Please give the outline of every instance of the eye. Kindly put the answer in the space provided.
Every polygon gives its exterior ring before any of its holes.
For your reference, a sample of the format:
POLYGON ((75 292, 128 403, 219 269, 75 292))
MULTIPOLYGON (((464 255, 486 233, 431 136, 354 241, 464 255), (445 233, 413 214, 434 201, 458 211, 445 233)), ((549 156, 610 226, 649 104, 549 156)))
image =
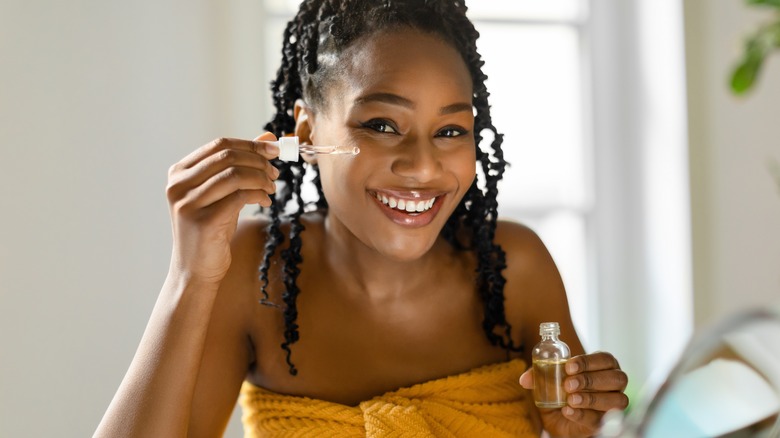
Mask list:
POLYGON ((373 119, 366 122, 362 122, 361 125, 362 127, 367 128, 380 133, 393 134, 398 134, 398 130, 395 128, 391 122, 383 119, 373 119))
POLYGON ((456 127, 445 127, 436 134, 437 137, 441 137, 450 138, 458 137, 464 135, 468 133, 468 131, 464 129, 456 127))

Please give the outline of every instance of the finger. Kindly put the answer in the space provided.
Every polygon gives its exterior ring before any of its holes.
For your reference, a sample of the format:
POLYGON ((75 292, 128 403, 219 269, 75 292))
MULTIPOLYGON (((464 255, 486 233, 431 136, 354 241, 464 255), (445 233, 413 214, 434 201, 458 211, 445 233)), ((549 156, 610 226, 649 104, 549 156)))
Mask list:
POLYGON ((184 158, 175 166, 181 169, 190 168, 205 158, 221 150, 232 147, 259 154, 267 159, 275 158, 278 154, 278 148, 267 143, 276 139, 272 133, 267 133, 256 138, 259 140, 249 140, 229 138, 219 138, 195 150, 184 158))
POLYGON ((253 168, 264 171, 273 179, 278 177, 279 171, 266 159, 255 153, 236 149, 223 149, 200 161, 190 168, 181 170, 169 176, 169 191, 175 193, 182 193, 200 185, 213 176, 233 166, 253 168))
POLYGON ((258 204, 264 207, 269 207, 272 202, 268 194, 261 190, 239 190, 209 206, 208 208, 212 210, 218 210, 224 208, 232 212, 239 211, 244 206, 248 204, 258 204))
POLYGON ((534 384, 532 368, 531 370, 530 368, 524 372, 520 377, 519 379, 519 383, 523 388, 528 389, 533 389, 534 384))
POLYGON ((239 190, 262 190, 268 193, 275 193, 275 184, 263 171, 242 167, 231 167, 212 177, 202 185, 191 191, 184 201, 192 208, 197 209, 206 207, 226 197, 239 190))
POLYGON ((271 132, 267 131, 261 134, 253 139, 255 141, 276 141, 277 137, 271 132))
POLYGON ((562 415, 567 419, 583 426, 595 432, 599 427, 601 419, 603 416, 603 412, 586 409, 578 409, 567 406, 561 409, 562 415))
POLYGON ((627 385, 628 380, 626 374, 620 370, 607 370, 603 371, 588 372, 567 377, 564 381, 564 388, 567 392, 571 393, 579 391, 623 391, 627 385))
POLYGON ((267 207, 271 205, 271 199, 264 191, 258 190, 238 190, 203 209, 201 214, 198 219, 204 226, 209 227, 213 224, 219 224, 229 217, 235 218, 239 215, 242 208, 248 204, 258 204, 262 206, 267 207))
POLYGON ((571 407, 605 412, 611 409, 618 409, 622 410, 627 407, 629 401, 627 396, 620 392, 579 392, 568 395, 567 399, 567 404, 571 407))
POLYGON ((566 373, 572 375, 583 372, 604 370, 613 369, 620 369, 619 364, 612 354, 604 352, 597 352, 595 353, 576 356, 568 360, 565 366, 566 373))
POLYGON ((265 142, 265 151, 270 154, 272 159, 280 156, 280 152, 279 146, 271 143, 277 141, 277 137, 270 132, 266 132, 255 138, 254 141, 259 142, 265 142))

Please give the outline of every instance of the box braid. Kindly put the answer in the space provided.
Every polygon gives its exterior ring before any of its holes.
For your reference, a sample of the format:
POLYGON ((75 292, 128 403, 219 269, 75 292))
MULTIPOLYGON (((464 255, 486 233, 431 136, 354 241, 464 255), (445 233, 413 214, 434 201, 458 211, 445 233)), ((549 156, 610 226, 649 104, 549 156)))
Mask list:
MULTIPOLYGON (((327 84, 339 73, 339 56, 352 42, 373 32, 410 28, 439 36, 458 50, 467 65, 473 81, 473 104, 475 111, 475 130, 476 156, 485 179, 483 189, 474 181, 442 230, 442 236, 458 249, 474 251, 477 257, 478 290, 484 307, 483 329, 489 341, 509 352, 523 352, 522 345, 515 345, 511 335, 511 325, 506 321, 503 290, 506 283, 501 271, 506 267, 504 250, 494 242, 497 217, 497 185, 503 175, 506 165, 501 147, 503 137, 492 124, 485 81, 487 77, 482 71, 483 62, 476 48, 478 33, 466 15, 464 0, 304 0, 293 20, 288 23, 283 36, 282 62, 272 86, 275 114, 265 128, 278 136, 294 133, 295 124, 293 112, 295 101, 302 98, 314 109, 323 108, 327 84), (491 155, 480 148, 484 129, 492 132, 491 155), (463 241, 464 232, 471 237, 463 241)), ((326 209, 327 205, 320 182, 317 166, 301 162, 283 162, 276 159, 273 164, 280 170, 278 189, 269 212, 272 221, 268 226, 264 257, 259 270, 263 297, 261 303, 270 305, 267 290, 271 260, 284 238, 281 228, 283 215, 290 221, 289 246, 280 253, 283 263, 285 333, 282 346, 291 375, 297 375, 297 370, 291 359, 291 345, 299 339, 296 299, 300 291, 297 284, 301 260, 301 233, 304 229, 300 217, 308 207, 301 198, 301 185, 307 168, 313 171, 318 198, 313 204, 318 209, 326 209), (295 209, 285 215, 289 205, 295 209)))

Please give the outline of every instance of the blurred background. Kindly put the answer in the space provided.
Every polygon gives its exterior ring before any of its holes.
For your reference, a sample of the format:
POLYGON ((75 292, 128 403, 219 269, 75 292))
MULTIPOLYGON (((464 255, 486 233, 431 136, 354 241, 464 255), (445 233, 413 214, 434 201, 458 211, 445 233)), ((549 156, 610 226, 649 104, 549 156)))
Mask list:
MULTIPOLYGON (((693 333, 740 309, 776 305, 780 299, 780 192, 767 167, 780 157, 780 56, 768 59, 755 90, 741 98, 728 91, 728 78, 749 32, 773 15, 738 0, 473 0, 467 3, 478 28, 496 126, 506 134, 504 148, 511 167, 501 187, 500 215, 530 224, 548 245, 565 279, 577 329, 588 350, 613 351, 631 378, 632 396, 644 383, 668 371, 693 333)), ((165 192, 167 168, 195 148, 220 136, 253 138, 270 116, 269 82, 279 62, 283 24, 292 16, 298 2, 281 0, 182 1, 169 0, 126 2, 1 0, 0 21, 0 437, 48 436, 83 437, 93 433, 132 358, 168 268, 171 236, 165 192)), ((237 411, 225 436, 242 436, 237 411)))

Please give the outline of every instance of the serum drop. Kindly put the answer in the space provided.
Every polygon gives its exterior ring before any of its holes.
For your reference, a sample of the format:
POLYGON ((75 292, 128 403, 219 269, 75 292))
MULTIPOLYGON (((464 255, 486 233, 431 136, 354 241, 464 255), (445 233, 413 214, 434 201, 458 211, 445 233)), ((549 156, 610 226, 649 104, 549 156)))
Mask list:
POLYGON ((570 356, 570 351, 568 346, 558 339, 560 332, 559 324, 555 322, 543 322, 540 326, 541 341, 535 346, 532 352, 532 361, 534 385, 534 398, 536 406, 542 408, 560 408, 566 406, 566 393, 563 387, 563 381, 566 375, 564 367, 570 356))

